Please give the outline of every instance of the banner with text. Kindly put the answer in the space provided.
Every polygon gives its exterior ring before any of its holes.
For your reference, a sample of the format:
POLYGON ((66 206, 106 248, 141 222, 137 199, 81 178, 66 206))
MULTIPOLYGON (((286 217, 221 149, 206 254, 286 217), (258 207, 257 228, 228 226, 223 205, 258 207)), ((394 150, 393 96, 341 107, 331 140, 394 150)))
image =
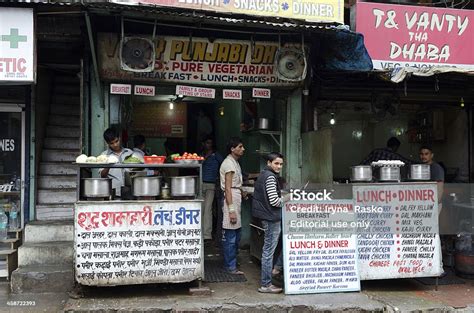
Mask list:
POLYGON ((34 44, 35 40, 34 35, 34 22, 33 9, 25 8, 8 8, 4 7, 0 9, 0 83, 4 81, 24 83, 31 83, 35 81, 35 69, 34 44))
POLYGON ((156 202, 86 203, 75 203, 75 273, 77 282, 84 285, 97 286, 105 286, 152 283, 172 283, 193 281, 203 276, 203 267, 201 233, 201 201, 160 202, 156 202))
POLYGON ((362 2, 356 2, 356 31, 362 33, 365 39, 365 44, 372 59, 375 69, 390 69, 396 67, 412 66, 416 67, 449 66, 464 68, 474 68, 474 24, 474 11, 443 8, 438 8, 362 2))
POLYGON ((273 0, 269 1, 247 0, 207 0, 203 1, 187 0, 134 0, 125 2, 122 0, 110 0, 113 2, 124 4, 142 4, 171 7, 184 8, 196 10, 202 10, 227 13, 263 16, 280 17, 294 19, 300 19, 313 22, 331 22, 344 23, 344 0, 307 0, 303 1, 293 0, 273 0))
POLYGON ((161 37, 155 40, 155 49, 156 53, 155 66, 153 72, 133 72, 122 70, 120 66, 120 44, 119 39, 115 34, 105 33, 98 33, 98 47, 100 62, 100 73, 102 78, 108 80, 162 82, 188 84, 192 83, 204 85, 249 86, 292 86, 300 84, 281 80, 277 77, 276 68, 276 56, 279 46, 278 42, 255 42, 254 46, 248 41, 217 39, 211 43, 207 38, 193 38, 191 42, 188 37, 161 37))

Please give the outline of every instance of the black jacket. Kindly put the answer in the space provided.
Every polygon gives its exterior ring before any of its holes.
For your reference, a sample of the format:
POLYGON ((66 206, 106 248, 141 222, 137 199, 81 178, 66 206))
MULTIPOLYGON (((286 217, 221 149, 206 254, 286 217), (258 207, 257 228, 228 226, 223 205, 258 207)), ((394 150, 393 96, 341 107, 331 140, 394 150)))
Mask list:
MULTIPOLYGON (((281 221, 281 207, 277 207, 270 205, 268 198, 267 192, 265 186, 266 179, 270 176, 274 176, 278 182, 278 178, 277 174, 273 172, 270 168, 265 168, 260 174, 255 183, 254 190, 252 205, 252 216, 263 220, 270 221, 274 222, 281 221)), ((279 197, 281 197, 281 192, 279 184, 277 183, 277 192, 279 197)))

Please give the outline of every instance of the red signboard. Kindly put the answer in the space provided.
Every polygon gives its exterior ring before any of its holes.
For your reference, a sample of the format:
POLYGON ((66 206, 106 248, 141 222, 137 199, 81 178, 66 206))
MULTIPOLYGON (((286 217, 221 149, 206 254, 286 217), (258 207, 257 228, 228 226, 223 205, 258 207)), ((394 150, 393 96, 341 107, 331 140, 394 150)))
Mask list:
POLYGON ((376 69, 388 69, 403 66, 428 67, 435 65, 451 66, 465 68, 474 66, 474 11, 438 8, 407 6, 387 4, 358 2, 356 6, 356 31, 362 33, 365 38, 365 43, 376 69))

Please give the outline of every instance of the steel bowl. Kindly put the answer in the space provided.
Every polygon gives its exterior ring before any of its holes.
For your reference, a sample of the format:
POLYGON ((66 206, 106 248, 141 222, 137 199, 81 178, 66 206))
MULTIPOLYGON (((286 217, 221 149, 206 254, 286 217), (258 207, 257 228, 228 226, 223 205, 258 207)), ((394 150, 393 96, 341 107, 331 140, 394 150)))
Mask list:
POLYGON ((156 176, 144 177, 146 176, 133 177, 132 190, 133 196, 138 197, 157 197, 160 193, 160 177, 156 176))
POLYGON ((415 180, 430 180, 431 176, 430 169, 430 165, 428 164, 413 164, 411 165, 410 166, 410 179, 415 180))
POLYGON ((357 181, 355 182, 366 181, 371 181, 372 179, 372 167, 367 165, 362 165, 358 166, 355 166, 351 167, 352 171, 351 181, 357 181))
POLYGON ((175 197, 190 196, 195 196, 196 192, 196 176, 177 176, 169 178, 171 179, 171 195, 175 197))
POLYGON ((83 196, 89 198, 102 198, 109 197, 112 193, 112 180, 109 178, 82 178, 83 188, 83 196))
POLYGON ((380 168, 380 175, 379 180, 382 181, 400 181, 400 167, 390 167, 386 166, 380 168))
POLYGON ((258 121, 258 127, 256 128, 264 130, 269 129, 269 119, 267 118, 259 118, 258 121))

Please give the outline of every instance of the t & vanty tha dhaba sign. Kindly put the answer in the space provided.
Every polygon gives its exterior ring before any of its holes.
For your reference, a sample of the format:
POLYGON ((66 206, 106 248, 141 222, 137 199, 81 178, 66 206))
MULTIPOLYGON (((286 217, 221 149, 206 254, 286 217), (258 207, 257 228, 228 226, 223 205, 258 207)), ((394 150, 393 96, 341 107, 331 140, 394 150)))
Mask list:
POLYGON ((33 9, 17 8, 0 8, 0 84, 2 81, 10 82, 29 83, 34 82, 35 78, 34 46, 33 13, 33 9))
POLYGON ((193 38, 191 42, 188 37, 159 37, 154 40, 155 54, 154 69, 150 72, 134 72, 122 70, 120 63, 120 38, 113 34, 105 33, 98 33, 98 46, 100 62, 101 77, 106 80, 163 82, 187 84, 196 83, 204 85, 226 84, 226 86, 275 86, 294 85, 298 83, 281 80, 277 77, 276 61, 279 44, 275 42, 256 42, 252 45, 250 41, 228 40, 221 39, 211 42, 206 38, 193 38))
POLYGON ((387 69, 404 66, 429 67, 435 65, 451 66, 463 68, 472 68, 474 63, 474 11, 442 8, 433 8, 362 2, 358 2, 356 6, 356 31, 364 35, 366 46, 376 69, 387 69))
POLYGON ((294 19, 300 19, 312 22, 331 22, 344 23, 344 0, 125 0, 114 0, 110 2, 125 4, 140 4, 183 8, 228 13, 278 17, 294 19))

